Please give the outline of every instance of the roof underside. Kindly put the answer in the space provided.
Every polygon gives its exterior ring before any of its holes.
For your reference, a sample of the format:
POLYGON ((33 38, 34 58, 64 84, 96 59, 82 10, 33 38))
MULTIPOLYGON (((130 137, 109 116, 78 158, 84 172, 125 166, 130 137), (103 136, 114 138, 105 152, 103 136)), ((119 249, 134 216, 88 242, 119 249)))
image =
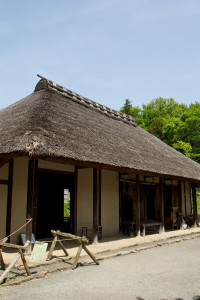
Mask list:
POLYGON ((190 179, 200 181, 200 165, 186 157, 139 127, 135 125, 134 120, 107 108, 101 106, 94 102, 88 103, 84 100, 89 100, 65 89, 65 92, 58 89, 57 86, 51 86, 49 81, 44 79, 38 83, 34 93, 10 106, 0 111, 0 158, 10 154, 26 154, 44 158, 53 157, 61 159, 67 159, 82 162, 94 163, 112 167, 116 167, 136 171, 149 172, 151 173, 190 179))

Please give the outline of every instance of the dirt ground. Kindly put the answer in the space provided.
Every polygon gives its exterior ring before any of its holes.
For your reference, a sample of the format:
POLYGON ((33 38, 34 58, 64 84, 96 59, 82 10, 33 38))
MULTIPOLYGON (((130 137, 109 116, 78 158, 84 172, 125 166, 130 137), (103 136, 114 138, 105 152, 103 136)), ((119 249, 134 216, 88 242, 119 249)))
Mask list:
POLYGON ((62 299, 105 299, 158 300, 169 300, 173 299, 180 300, 195 300, 200 299, 200 286, 199 281, 200 275, 199 260, 200 238, 196 238, 168 244, 145 250, 101 261, 99 266, 93 264, 77 268, 76 270, 61 271, 53 274, 47 274, 45 278, 38 280, 33 280, 18 286, 0 286, 0 299, 39 299, 62 299))

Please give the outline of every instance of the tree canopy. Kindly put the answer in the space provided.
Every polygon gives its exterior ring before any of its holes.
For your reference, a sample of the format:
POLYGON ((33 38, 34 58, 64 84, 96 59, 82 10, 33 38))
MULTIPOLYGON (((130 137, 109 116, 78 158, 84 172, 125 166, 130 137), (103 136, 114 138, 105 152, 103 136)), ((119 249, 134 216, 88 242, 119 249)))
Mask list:
POLYGON ((200 163, 200 103, 196 102, 190 105, 180 104, 173 99, 172 98, 168 99, 162 98, 161 97, 151 101, 147 104, 142 105, 142 108, 136 106, 132 106, 132 102, 128 99, 126 99, 124 104, 120 111, 126 114, 133 116, 137 124, 166 143, 182 153, 187 156, 200 163))

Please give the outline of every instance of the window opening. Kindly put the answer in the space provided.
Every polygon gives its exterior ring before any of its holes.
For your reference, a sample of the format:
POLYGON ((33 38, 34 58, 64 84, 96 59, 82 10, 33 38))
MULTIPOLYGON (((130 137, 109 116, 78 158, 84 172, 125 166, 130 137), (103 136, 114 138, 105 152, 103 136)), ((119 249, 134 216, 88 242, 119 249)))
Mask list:
POLYGON ((69 222, 70 220, 70 193, 69 189, 64 189, 64 212, 63 219, 64 217, 64 222, 69 222))

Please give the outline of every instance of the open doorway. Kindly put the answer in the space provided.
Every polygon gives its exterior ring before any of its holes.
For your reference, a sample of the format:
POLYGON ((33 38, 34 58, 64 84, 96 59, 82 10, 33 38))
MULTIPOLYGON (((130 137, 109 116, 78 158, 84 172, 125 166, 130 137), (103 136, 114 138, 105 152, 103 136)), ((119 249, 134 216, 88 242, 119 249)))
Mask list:
POLYGON ((155 220, 157 216, 156 211, 156 185, 144 184, 146 185, 142 185, 141 194, 141 200, 140 213, 141 221, 146 222, 150 220, 155 220))
POLYGON ((75 179, 73 174, 67 174, 50 172, 46 172, 40 171, 38 177, 38 188, 37 207, 36 230, 36 238, 47 238, 51 236, 51 229, 67 232, 72 232, 73 230, 72 226, 73 222, 73 210, 74 188, 74 181, 75 179))

